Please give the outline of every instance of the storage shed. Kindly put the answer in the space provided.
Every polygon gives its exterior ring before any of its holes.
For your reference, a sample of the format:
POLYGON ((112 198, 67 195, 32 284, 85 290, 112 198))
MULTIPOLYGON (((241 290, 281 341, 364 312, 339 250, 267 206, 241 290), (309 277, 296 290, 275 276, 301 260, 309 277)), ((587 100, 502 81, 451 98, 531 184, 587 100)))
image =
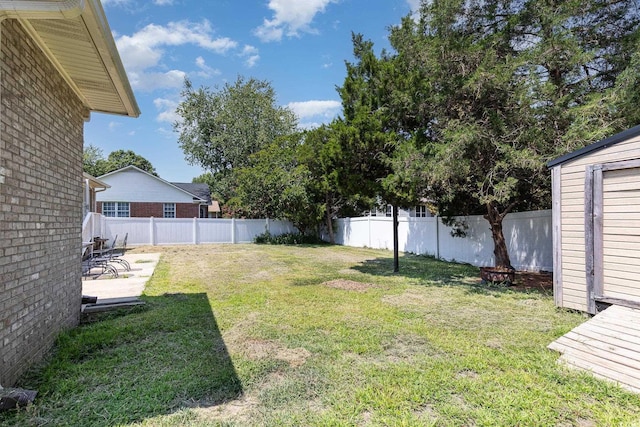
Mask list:
POLYGON ((634 392, 640 391, 640 125, 556 159, 548 163, 552 173, 553 207, 552 217, 554 256, 554 299, 557 306, 597 315, 548 346, 562 353, 561 359, 572 366, 587 370, 600 377, 609 379, 634 392))
POLYGON ((640 125, 549 162, 552 174, 553 204, 554 274, 555 305, 596 314, 598 302, 622 305, 640 308, 640 125))

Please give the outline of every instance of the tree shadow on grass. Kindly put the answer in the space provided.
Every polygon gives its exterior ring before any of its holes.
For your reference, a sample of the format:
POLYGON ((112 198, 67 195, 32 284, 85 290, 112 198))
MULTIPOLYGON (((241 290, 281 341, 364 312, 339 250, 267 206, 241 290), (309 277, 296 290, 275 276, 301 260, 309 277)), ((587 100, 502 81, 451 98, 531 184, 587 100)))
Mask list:
POLYGON ((242 393, 242 388, 205 293, 194 294, 167 294, 157 297, 144 297, 147 306, 125 312, 107 313, 59 337, 54 353, 46 364, 29 372, 20 382, 21 387, 40 391, 34 405, 16 412, 0 414, 0 425, 76 425, 109 426, 139 422, 147 418, 168 414, 187 407, 216 405, 238 398, 242 393))
MULTIPOLYGON (((469 293, 486 294, 497 294, 514 291, 523 291, 503 284, 481 283, 479 268, 472 265, 438 260, 431 256, 408 254, 400 255, 398 273, 393 273, 393 257, 369 259, 351 268, 362 273, 378 276, 405 277, 420 285, 431 286, 458 286, 465 287, 469 293)), ((526 289, 525 292, 548 294, 545 290, 526 289)))

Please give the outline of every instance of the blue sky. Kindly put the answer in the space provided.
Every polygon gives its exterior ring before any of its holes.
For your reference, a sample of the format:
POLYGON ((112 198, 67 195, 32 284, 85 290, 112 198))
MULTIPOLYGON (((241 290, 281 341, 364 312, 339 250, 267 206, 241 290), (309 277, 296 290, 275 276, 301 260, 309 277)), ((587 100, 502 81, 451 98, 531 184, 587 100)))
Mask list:
POLYGON ((270 81, 277 94, 277 103, 291 108, 298 116, 301 127, 310 128, 329 121, 340 113, 340 100, 335 88, 342 85, 346 73, 344 62, 352 60, 351 32, 361 33, 373 42, 377 51, 388 47, 387 36, 389 27, 400 23, 400 19, 418 8, 418 0, 154 0, 101 0, 142 114, 137 119, 94 113, 85 127, 85 143, 99 147, 105 156, 118 149, 132 150, 149 160, 162 178, 171 182, 189 182, 204 171, 188 164, 177 142, 178 134, 173 131, 172 123, 179 118, 174 114, 184 80, 187 76, 195 86, 222 87, 225 82, 234 82, 238 75, 270 81))

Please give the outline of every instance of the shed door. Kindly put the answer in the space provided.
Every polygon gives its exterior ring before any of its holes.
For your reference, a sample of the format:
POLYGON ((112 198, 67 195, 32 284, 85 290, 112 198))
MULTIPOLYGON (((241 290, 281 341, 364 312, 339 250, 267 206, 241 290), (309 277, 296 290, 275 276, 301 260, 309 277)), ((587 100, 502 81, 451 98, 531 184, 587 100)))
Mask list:
POLYGON ((591 168, 592 183, 587 185, 592 192, 591 220, 587 226, 587 251, 593 248, 590 257, 592 261, 592 269, 588 268, 592 273, 591 305, 595 308, 595 300, 602 300, 615 303, 631 303, 635 306, 640 304, 640 159, 597 165, 591 168))
POLYGON ((631 168, 603 172, 603 189, 602 198, 603 206, 602 243, 603 251, 602 258, 603 296, 608 297, 640 301, 640 168, 631 168))

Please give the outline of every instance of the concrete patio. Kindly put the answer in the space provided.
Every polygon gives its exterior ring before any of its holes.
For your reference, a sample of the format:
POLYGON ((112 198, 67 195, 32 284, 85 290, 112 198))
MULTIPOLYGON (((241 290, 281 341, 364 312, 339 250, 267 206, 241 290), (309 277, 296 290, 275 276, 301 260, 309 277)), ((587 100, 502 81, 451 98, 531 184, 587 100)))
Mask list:
POLYGON ((98 278, 87 277, 83 277, 82 286, 82 295, 87 296, 97 297, 99 303, 104 300, 130 298, 135 298, 140 296, 144 290, 146 283, 151 277, 155 269, 160 258, 160 253, 128 253, 121 257, 128 261, 131 267, 131 271, 126 271, 121 267, 118 268, 119 278, 100 277, 98 278))

